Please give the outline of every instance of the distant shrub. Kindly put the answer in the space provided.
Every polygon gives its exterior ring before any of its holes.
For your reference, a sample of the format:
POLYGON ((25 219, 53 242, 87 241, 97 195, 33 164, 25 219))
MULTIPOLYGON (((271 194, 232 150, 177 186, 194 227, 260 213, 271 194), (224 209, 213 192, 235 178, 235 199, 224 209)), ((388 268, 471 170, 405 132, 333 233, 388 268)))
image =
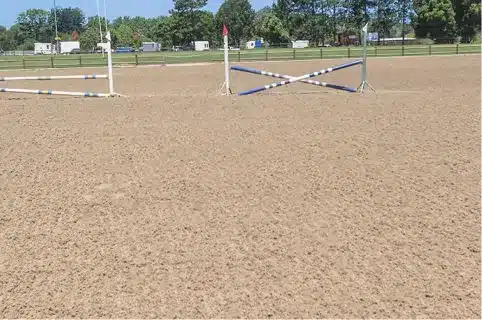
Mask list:
POLYGON ((479 32, 476 33, 472 39, 471 43, 478 44, 482 43, 481 34, 480 30, 479 32))
POLYGON ((418 41, 416 41, 420 44, 425 45, 430 45, 434 44, 434 40, 428 38, 424 38, 422 39, 418 39, 418 41))

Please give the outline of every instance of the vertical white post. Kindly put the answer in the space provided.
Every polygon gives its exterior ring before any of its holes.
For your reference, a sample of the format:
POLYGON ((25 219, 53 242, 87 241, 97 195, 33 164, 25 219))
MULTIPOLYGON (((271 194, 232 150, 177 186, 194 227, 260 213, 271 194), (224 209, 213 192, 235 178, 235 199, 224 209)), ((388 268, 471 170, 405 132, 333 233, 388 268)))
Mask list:
MULTIPOLYGON (((59 44, 60 39, 58 35, 58 28, 57 13, 56 2, 55 0, 53 1, 54 7, 54 11, 55 29, 55 53, 61 54, 60 42, 59 44)), ((51 49, 51 55, 52 53, 53 49, 52 51, 51 49)))
POLYGON ((103 1, 104 9, 104 15, 105 29, 107 32, 108 28, 107 13, 106 4, 106 0, 103 1))
POLYGON ((224 36, 224 59, 225 75, 225 79, 226 95, 230 95, 230 90, 229 71, 229 62, 228 43, 228 36, 226 33, 224 36))
MULTIPOLYGON (((99 26, 100 38, 100 42, 103 43, 102 26, 100 13, 99 0, 97 0, 97 6, 98 20, 99 26)), ((105 50, 103 45, 101 50, 102 52, 102 56, 104 59, 104 54, 105 50)), ((106 30, 107 32, 107 29, 106 30)))
POLYGON ((107 31, 106 37, 107 41, 107 46, 108 66, 108 73, 109 89, 109 93, 110 95, 114 95, 113 75, 112 66, 112 57, 111 42, 111 38, 110 31, 107 31))
POLYGON ((362 76, 362 82, 365 83, 366 81, 366 67, 367 69, 366 62, 366 58, 367 40, 368 24, 368 22, 362 30, 363 38, 362 37, 363 55, 362 76))
POLYGON ((365 86, 367 86, 374 91, 376 90, 367 82, 367 68, 366 63, 367 59, 366 57, 367 41, 368 25, 368 21, 364 27, 363 26, 362 33, 363 56, 362 75, 362 80, 360 85, 358 86, 357 91, 358 91, 362 93, 364 92, 365 86))

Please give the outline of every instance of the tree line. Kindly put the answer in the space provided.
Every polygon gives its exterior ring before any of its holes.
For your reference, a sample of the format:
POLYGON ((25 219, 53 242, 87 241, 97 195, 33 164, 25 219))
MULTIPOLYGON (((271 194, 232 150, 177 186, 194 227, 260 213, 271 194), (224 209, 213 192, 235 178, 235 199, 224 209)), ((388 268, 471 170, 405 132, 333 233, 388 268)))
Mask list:
MULTIPOLYGON (((415 36, 421 39, 429 39, 437 43, 470 42, 480 38, 481 16, 481 2, 473 0, 277 0, 272 5, 257 11, 253 9, 249 0, 225 0, 216 13, 204 10, 208 0, 173 0, 173 8, 168 15, 155 18, 135 17, 119 17, 111 21, 100 20, 103 30, 106 23, 112 35, 113 45, 139 47, 142 42, 149 41, 161 42, 162 47, 189 45, 192 41, 207 40, 214 46, 221 45, 222 40, 221 35, 222 25, 226 24, 229 30, 230 45, 237 46, 241 45, 246 41, 262 38, 272 46, 296 40, 309 40, 312 45, 339 42, 352 36, 360 37, 360 31, 366 22, 370 21, 369 32, 378 32, 379 38, 415 36)), ((55 38, 55 27, 54 10, 30 9, 19 14, 15 24, 8 28, 0 26, 0 50, 33 50, 35 42, 53 42, 55 38)), ((61 40, 72 40, 73 34, 77 34, 82 49, 93 49, 100 40, 98 16, 87 17, 80 8, 56 8, 57 20, 57 28, 61 40)))

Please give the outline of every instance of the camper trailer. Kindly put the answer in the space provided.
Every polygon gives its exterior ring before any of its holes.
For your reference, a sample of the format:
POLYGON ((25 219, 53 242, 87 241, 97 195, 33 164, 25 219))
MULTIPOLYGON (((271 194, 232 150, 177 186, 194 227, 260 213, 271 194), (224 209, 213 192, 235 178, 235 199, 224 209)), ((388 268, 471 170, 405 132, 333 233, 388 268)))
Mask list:
POLYGON ((60 44, 60 53, 63 54, 69 54, 74 50, 80 50, 80 42, 78 41, 61 41, 60 44))
POLYGON ((107 52, 109 45, 107 42, 99 42, 101 43, 97 43, 96 52, 99 53, 103 52, 107 52))
POLYGON ((56 54, 56 52, 55 45, 50 43, 35 43, 34 46, 34 54, 38 55, 39 54, 56 54))
POLYGON ((195 41, 194 43, 194 47, 195 51, 209 51, 209 42, 207 41, 195 41))
POLYGON ((153 42, 143 42, 141 47, 143 52, 155 52, 160 51, 161 47, 159 43, 153 42))
POLYGON ((292 48, 297 48, 295 49, 303 48, 307 48, 309 45, 309 41, 307 40, 297 40, 292 42, 292 48))

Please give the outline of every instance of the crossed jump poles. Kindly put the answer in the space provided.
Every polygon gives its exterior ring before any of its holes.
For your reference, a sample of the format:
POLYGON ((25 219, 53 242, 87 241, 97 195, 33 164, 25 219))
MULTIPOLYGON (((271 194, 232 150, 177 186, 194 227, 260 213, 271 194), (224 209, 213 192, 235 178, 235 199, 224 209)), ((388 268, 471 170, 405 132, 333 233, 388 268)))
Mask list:
POLYGON ((229 77, 229 70, 237 71, 261 75, 282 79, 285 79, 283 81, 277 82, 243 91, 237 93, 238 96, 248 95, 297 82, 299 82, 350 92, 364 92, 365 86, 375 91, 375 90, 366 80, 367 76, 366 67, 366 51, 367 43, 368 21, 361 31, 362 31, 363 35, 362 41, 363 45, 363 59, 354 61, 343 64, 296 77, 267 71, 248 68, 237 66, 233 66, 229 67, 228 50, 228 29, 223 24, 224 50, 224 58, 225 80, 220 91, 224 88, 226 91, 226 95, 230 95, 231 91, 229 77), (356 88, 357 89, 341 85, 330 84, 325 82, 310 80, 308 79, 318 76, 362 64, 362 83, 356 88))
POLYGON ((278 82, 258 87, 244 91, 239 92, 236 94, 240 96, 247 95, 266 90, 277 87, 286 85, 297 82, 301 82, 310 84, 344 91, 353 92, 357 92, 357 89, 344 86, 340 85, 331 84, 324 82, 316 81, 312 80, 308 80, 308 78, 319 76, 332 72, 351 67, 356 65, 363 64, 363 60, 355 61, 336 66, 296 77, 274 73, 268 71, 246 68, 238 66, 233 66, 229 69, 237 71, 244 72, 273 77, 287 80, 278 82))

